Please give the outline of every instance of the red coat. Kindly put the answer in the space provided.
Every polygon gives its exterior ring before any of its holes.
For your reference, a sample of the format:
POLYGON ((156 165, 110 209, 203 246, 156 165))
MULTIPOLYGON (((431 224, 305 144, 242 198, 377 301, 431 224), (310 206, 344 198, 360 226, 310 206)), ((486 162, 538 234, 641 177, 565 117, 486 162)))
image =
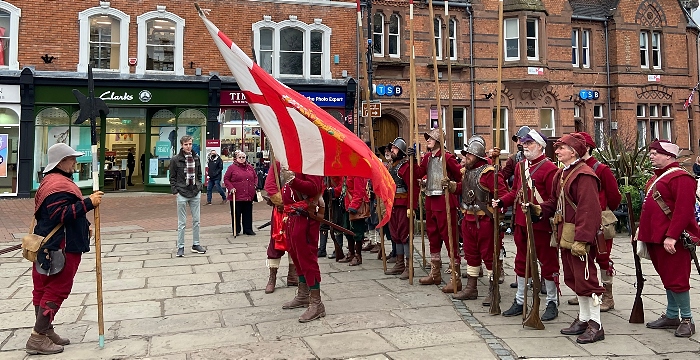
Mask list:
MULTIPOLYGON (((565 170, 560 168, 553 178, 554 188, 549 199, 542 204, 542 221, 538 222, 549 225, 548 219, 553 216, 556 210, 558 199, 562 191, 566 191, 566 195, 576 206, 575 210, 568 201, 564 200, 564 222, 575 224, 575 241, 584 242, 595 244, 597 239, 597 233, 601 224, 601 210, 598 198, 589 194, 598 193, 600 188, 599 181, 592 169, 586 165, 579 167, 562 189, 559 185, 562 178, 566 180, 578 163, 565 170)), ((559 241, 562 233, 563 223, 559 223, 559 233, 559 241)))
MULTIPOLYGON (((404 206, 408 207, 409 202, 410 190, 411 179, 410 178, 410 162, 407 162, 401 166, 398 171, 398 176, 403 180, 407 187, 407 193, 401 195, 397 194, 394 201, 394 206, 404 206)), ((413 192, 413 204, 412 209, 417 209, 419 205, 420 189, 420 184, 419 179, 421 178, 417 176, 417 164, 414 163, 414 167, 413 192)))
MULTIPOLYGON (((227 171, 224 177, 224 184, 227 189, 235 189, 236 201, 252 201, 256 195, 257 175, 253 166, 248 163, 241 164, 234 160, 234 163, 228 167, 227 171)), ((232 200, 233 194, 229 194, 228 200, 232 200)))
MULTIPOLYGON (((479 182, 480 186, 484 189, 487 189, 493 196, 494 190, 494 170, 489 170, 482 175, 479 182)), ((498 178, 498 191, 499 195, 508 193, 508 189, 505 184, 502 174, 499 171, 498 178)), ((480 159, 473 166, 473 168, 477 168, 488 162, 480 159)), ((462 182, 457 184, 457 189, 454 194, 461 194, 463 189, 462 188, 462 182)), ((474 215, 470 214, 465 214, 465 219, 471 221, 475 221, 476 219, 474 215)))
POLYGON ((369 203, 369 198, 367 188, 369 180, 365 178, 357 177, 346 177, 346 184, 347 188, 346 191, 346 195, 344 199, 346 210, 351 208, 357 210, 359 209, 363 202, 369 203))
MULTIPOLYGON (((447 174, 449 179, 456 182, 460 182, 462 175, 460 170, 461 168, 458 161, 454 155, 449 152, 445 152, 445 157, 447 174)), ((445 211, 445 202, 444 195, 438 196, 427 196, 425 200, 425 209, 431 211, 445 211)), ((434 154, 431 151, 425 154, 419 166, 417 166, 415 170, 416 172, 415 176, 419 179, 427 175, 427 168, 429 159, 433 157, 441 157, 441 150, 434 154)), ((450 193, 450 204, 452 208, 457 208, 458 204, 456 195, 450 193)))
MULTIPOLYGON (((271 167, 268 171, 268 174, 266 178, 264 186, 264 190, 268 193, 269 196, 273 196, 275 194, 279 192, 278 186, 276 180, 275 174, 275 170, 271 167)), ((276 172, 278 178, 280 171, 280 163, 276 160, 274 165, 277 169, 276 172)), ((281 181, 279 186, 282 186, 281 181)))
MULTIPOLYGON (((540 167, 531 174, 535 187, 545 203, 549 199, 552 193, 554 185, 553 181, 555 173, 558 169, 556 165, 549 160, 545 155, 542 155, 530 163, 526 158, 518 163, 515 168, 513 186, 509 192, 500 197, 503 203, 504 209, 515 204, 514 212, 516 225, 526 226, 525 216, 519 201, 516 202, 516 198, 522 187, 521 183, 520 168, 527 160, 530 164, 530 168, 534 170, 541 161, 546 161, 540 167)), ((551 232, 551 227, 548 221, 541 221, 533 224, 533 229, 542 231, 551 232)), ((529 191, 526 195, 528 203, 530 198, 529 191)), ((534 196, 534 203, 539 204, 534 196)))
POLYGON ((282 188, 282 197, 284 205, 290 205, 302 200, 315 198, 321 194, 323 190, 323 177, 296 173, 294 179, 282 188))
POLYGON ((652 196, 652 192, 648 191, 655 179, 669 169, 673 167, 679 167, 679 163, 675 162, 665 168, 654 170, 655 175, 647 182, 645 188, 648 192, 643 203, 640 217, 638 241, 661 244, 668 237, 678 240, 682 231, 686 230, 693 235, 700 235, 700 230, 695 220, 694 206, 695 202, 694 191, 696 187, 696 180, 684 170, 676 171, 665 176, 658 181, 655 186, 661 197, 670 209, 673 216, 669 219, 652 196))
MULTIPOLYGON (((596 176, 600 179, 601 188, 598 194, 601 207, 601 210, 606 210, 606 208, 613 210, 617 209, 620 204, 622 197, 618 185, 617 180, 608 166, 602 163, 600 163, 594 171, 596 176)), ((598 161, 598 160, 593 157, 589 157, 585 162, 589 167, 593 168, 598 161)))

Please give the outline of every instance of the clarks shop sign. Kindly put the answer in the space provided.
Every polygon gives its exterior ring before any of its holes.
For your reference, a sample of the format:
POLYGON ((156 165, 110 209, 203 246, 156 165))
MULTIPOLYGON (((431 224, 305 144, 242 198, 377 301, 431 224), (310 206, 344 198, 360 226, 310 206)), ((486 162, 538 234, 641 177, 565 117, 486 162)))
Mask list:
MULTIPOLYGON (((110 106, 129 105, 207 105, 208 101, 208 90, 204 89, 171 89, 155 88, 151 89, 137 88, 105 88, 97 87, 95 90, 95 96, 103 100, 110 106)), ((36 86, 36 102, 50 104, 73 104, 77 102, 72 93, 73 87, 55 86, 50 87, 44 86, 36 86)), ((78 88, 82 93, 87 94, 87 88, 78 88)))

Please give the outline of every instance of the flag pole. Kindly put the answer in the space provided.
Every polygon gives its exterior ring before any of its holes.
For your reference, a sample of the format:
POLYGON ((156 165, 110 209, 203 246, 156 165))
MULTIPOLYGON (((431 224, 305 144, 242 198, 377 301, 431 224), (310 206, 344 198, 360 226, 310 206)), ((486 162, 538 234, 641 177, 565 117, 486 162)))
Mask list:
MULTIPOLYGON (((443 123, 449 123, 453 124, 453 102, 452 77, 451 53, 449 40, 451 27, 450 26, 449 7, 448 0, 445 0, 444 7, 444 15, 445 20, 442 27, 447 29, 444 33, 444 58, 447 62, 448 94, 448 107, 446 117, 443 123)), ((452 270, 454 272, 462 259, 458 256, 459 252, 458 245, 454 243, 458 240, 453 237, 450 242, 451 251, 456 251, 457 255, 453 255, 453 258, 457 259, 452 270)), ((448 232, 451 225, 450 219, 448 214, 448 232)), ((457 273, 454 278, 457 279, 462 275, 457 273)), ((454 291, 456 294, 457 290, 455 287, 454 291)), ((446 145, 443 151, 446 151, 446 145)), ((449 208, 449 204, 445 206, 449 208)), ((446 169, 446 164, 443 165, 446 169)), ((449 197, 446 193, 446 198, 449 197)))
MULTIPOLYGON (((494 247, 492 271, 491 291, 492 297, 489 312, 492 315, 497 315, 501 313, 500 304, 500 294, 499 281, 501 269, 498 260, 501 254, 500 226, 498 209, 494 207, 494 224, 493 237, 494 247)), ((500 150, 501 114, 502 71, 503 53, 503 1, 500 0, 498 12, 498 51, 496 102, 496 125, 494 131, 494 146, 500 150)), ((499 156, 493 156, 494 176, 494 198, 498 200, 498 174, 500 166, 500 161, 499 156)))
MULTIPOLYGON (((436 96, 436 102, 438 121, 438 127, 440 135, 440 148, 442 171, 443 179, 447 178, 446 158, 445 153, 445 135, 443 129, 443 120, 441 104, 441 97, 439 85, 436 46, 431 46, 433 58, 433 73, 436 96)), ((445 199, 447 222, 448 240, 449 244, 450 256, 451 281, 453 289, 453 294, 457 292, 455 271, 455 267, 453 243, 454 238, 452 232, 450 198, 448 190, 443 188, 443 195, 445 199)), ((435 17, 433 7, 433 1, 429 0, 429 13, 430 21, 434 22, 435 17)), ((435 39, 434 23, 429 26, 430 29, 431 39, 435 39)), ((444 5, 447 7, 447 0, 444 5)))
MULTIPOLYGON (((414 100, 415 94, 414 90, 415 80, 415 52, 414 48, 413 7, 413 0, 409 0, 409 31, 410 37, 409 41, 411 54, 409 62, 410 85, 409 114, 409 145, 415 146, 415 139, 413 131, 415 121, 414 100)), ((414 202, 414 189, 415 185, 414 176, 414 163, 413 159, 409 159, 409 203, 408 207, 409 215, 409 254, 404 254, 408 257, 406 259, 409 269, 409 284, 413 286, 413 280, 414 264, 413 260, 414 248, 414 219, 415 219, 413 206, 414 202)))

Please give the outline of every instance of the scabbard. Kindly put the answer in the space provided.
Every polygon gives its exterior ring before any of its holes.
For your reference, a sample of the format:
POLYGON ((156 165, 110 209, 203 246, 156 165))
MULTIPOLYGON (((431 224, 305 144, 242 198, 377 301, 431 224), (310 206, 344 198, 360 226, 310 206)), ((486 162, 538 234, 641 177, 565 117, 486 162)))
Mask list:
POLYGON ((315 215, 310 213, 306 210, 298 207, 293 207, 294 211, 301 215, 305 216, 311 219, 327 225, 333 229, 345 233, 343 234, 354 236, 354 232, 351 231, 343 227, 315 215))

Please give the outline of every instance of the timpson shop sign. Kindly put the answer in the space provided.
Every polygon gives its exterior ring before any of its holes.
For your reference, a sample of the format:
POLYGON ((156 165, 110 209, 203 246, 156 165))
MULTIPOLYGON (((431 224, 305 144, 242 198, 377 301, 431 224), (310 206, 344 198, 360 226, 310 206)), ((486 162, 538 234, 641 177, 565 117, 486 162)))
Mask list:
MULTIPOLYGON (((346 93, 332 93, 310 92, 298 92, 320 107, 345 107, 346 93)), ((248 105, 245 95, 242 91, 221 91, 220 105, 223 106, 249 106, 248 105)))

